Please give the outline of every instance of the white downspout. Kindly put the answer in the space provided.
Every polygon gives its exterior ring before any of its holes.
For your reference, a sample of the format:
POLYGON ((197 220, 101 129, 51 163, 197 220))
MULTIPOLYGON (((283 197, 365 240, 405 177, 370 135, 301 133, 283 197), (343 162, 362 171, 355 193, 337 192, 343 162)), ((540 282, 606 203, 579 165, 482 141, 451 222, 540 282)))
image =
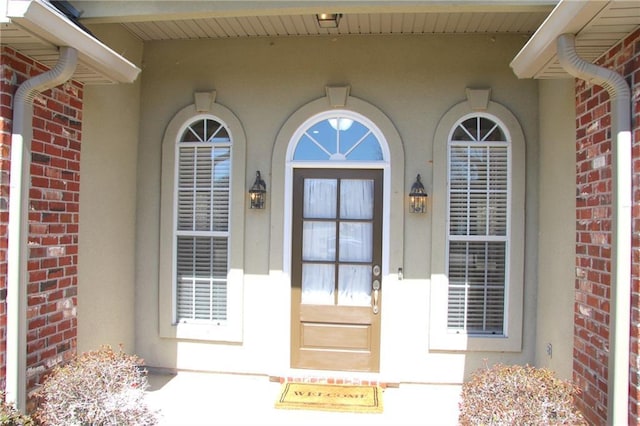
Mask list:
POLYGON ((33 135, 33 100, 37 92, 47 90, 66 82, 74 73, 77 63, 77 49, 62 46, 57 64, 49 71, 31 78, 21 84, 14 95, 11 152, 9 208, 7 263, 7 313, 6 336, 6 398, 8 402, 15 403, 17 408, 23 411, 26 409, 26 390, 27 320, 26 316, 28 273, 27 269, 28 211, 30 176, 30 148, 33 135))
POLYGON ((622 76, 612 70, 598 66, 579 58, 575 50, 575 36, 571 34, 563 34, 557 38, 557 53, 561 66, 573 76, 604 87, 609 94, 611 106, 612 151, 613 200, 612 245, 612 278, 610 324, 609 374, 608 397, 608 424, 615 425, 627 424, 628 418, 630 368, 629 364, 631 291, 631 264, 632 230, 631 226, 632 210, 632 169, 630 88, 622 76))

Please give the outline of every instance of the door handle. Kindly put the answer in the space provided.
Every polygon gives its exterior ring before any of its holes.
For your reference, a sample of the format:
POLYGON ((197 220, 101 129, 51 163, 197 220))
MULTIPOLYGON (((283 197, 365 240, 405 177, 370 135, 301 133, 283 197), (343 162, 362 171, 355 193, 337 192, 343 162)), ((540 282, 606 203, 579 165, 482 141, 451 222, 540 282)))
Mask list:
POLYGON ((372 309, 374 314, 378 314, 379 312, 378 302, 379 298, 380 285, 380 281, 376 279, 377 280, 374 280, 372 285, 373 291, 373 307, 372 309))
POLYGON ((379 290, 375 289, 377 290, 374 290, 374 296, 373 294, 374 301, 373 312, 374 314, 378 314, 379 310, 378 306, 379 290))

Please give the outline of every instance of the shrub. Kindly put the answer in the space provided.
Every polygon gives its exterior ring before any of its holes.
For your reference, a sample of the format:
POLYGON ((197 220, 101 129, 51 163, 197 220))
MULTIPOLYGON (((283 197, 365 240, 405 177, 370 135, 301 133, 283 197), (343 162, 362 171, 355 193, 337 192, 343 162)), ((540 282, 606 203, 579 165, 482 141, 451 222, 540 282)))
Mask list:
POLYGON ((36 412, 36 418, 44 424, 53 425, 157 425, 157 414, 150 410, 144 400, 144 392, 148 386, 146 372, 138 367, 144 362, 135 355, 128 355, 120 349, 117 353, 107 346, 103 346, 99 350, 85 353, 66 364, 55 368, 46 379, 37 393, 40 403, 36 412))
POLYGON ((581 414, 575 407, 574 398, 579 389, 569 382, 556 378, 552 372, 546 369, 527 366, 510 366, 498 364, 490 368, 483 368, 473 373, 469 381, 463 384, 460 406, 459 424, 464 426, 471 425, 587 425, 581 414))
POLYGON ((0 392, 0 425, 13 426, 34 426, 35 424, 34 420, 28 415, 22 413, 16 409, 13 405, 6 402, 5 396, 4 392, 0 392))

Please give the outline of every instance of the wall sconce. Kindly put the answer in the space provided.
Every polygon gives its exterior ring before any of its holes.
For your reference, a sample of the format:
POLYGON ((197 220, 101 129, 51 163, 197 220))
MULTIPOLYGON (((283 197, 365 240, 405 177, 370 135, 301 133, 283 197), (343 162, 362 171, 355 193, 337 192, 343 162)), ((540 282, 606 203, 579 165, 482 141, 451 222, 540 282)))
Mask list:
POLYGON ((260 171, 256 171, 256 177, 255 182, 249 190, 250 202, 250 209, 264 209, 265 205, 266 197, 266 185, 264 181, 261 177, 260 171))
POLYGON ((343 14, 337 13, 322 13, 316 14, 316 18, 319 28, 338 28, 339 22, 343 14))
POLYGON ((428 196, 426 192, 423 183, 422 185, 420 174, 418 174, 415 181, 412 186, 409 194, 410 200, 410 213, 425 213, 425 207, 427 196, 428 196))

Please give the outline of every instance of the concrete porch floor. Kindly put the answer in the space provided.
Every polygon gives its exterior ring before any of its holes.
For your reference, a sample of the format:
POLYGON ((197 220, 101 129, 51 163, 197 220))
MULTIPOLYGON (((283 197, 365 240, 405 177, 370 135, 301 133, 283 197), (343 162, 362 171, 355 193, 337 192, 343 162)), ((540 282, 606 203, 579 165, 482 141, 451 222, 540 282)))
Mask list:
POLYGON ((458 405, 461 387, 457 385, 402 384, 398 387, 385 388, 383 395, 384 410, 382 414, 342 413, 316 411, 275 409, 274 404, 280 392, 280 383, 271 381, 265 376, 180 372, 175 375, 149 374, 149 388, 146 395, 147 401, 152 408, 160 411, 160 425, 399 425, 457 425, 458 405))

